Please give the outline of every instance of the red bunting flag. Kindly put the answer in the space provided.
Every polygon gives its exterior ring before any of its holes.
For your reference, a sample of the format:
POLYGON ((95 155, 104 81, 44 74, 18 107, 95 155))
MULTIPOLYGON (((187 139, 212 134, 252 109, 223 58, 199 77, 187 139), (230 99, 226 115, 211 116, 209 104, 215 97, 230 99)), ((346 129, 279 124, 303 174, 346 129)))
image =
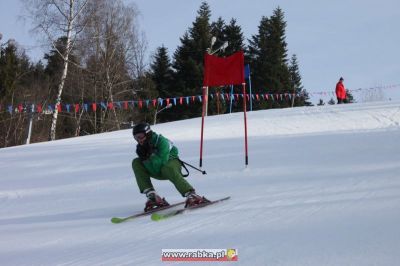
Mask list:
POLYGON ((79 104, 75 104, 75 113, 78 113, 79 111, 79 104))
POLYGON ((203 86, 211 86, 234 85, 238 85, 245 83, 244 74, 244 56, 243 51, 239 51, 230 56, 221 58, 207 53, 205 55, 205 60, 204 64, 205 68, 204 71, 204 75, 203 86))
POLYGON ((57 104, 57 111, 59 112, 63 111, 62 110, 61 104, 57 104))

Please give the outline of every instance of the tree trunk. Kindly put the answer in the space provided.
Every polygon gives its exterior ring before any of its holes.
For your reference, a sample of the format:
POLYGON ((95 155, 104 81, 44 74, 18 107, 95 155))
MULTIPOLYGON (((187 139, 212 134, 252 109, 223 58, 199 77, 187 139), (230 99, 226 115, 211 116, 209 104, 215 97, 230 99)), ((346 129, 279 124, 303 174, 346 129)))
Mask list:
POLYGON ((64 67, 61 78, 60 83, 58 87, 58 93, 56 101, 54 113, 53 114, 51 127, 50 134, 50 140, 53 140, 52 141, 56 139, 56 129, 58 114, 58 107, 61 103, 61 99, 65 81, 67 76, 69 62, 68 62, 71 46, 71 38, 73 22, 73 10, 74 0, 70 0, 70 5, 68 22, 67 31, 67 39, 66 52, 63 58, 64 62, 64 67))
MULTIPOLYGON (((113 84, 112 86, 109 73, 107 70, 107 85, 108 89, 109 97, 111 103, 114 103, 113 92, 112 93, 113 84)), ((114 105, 112 109, 113 110, 111 110, 114 116, 114 119, 117 130, 120 130, 120 124, 114 105)))

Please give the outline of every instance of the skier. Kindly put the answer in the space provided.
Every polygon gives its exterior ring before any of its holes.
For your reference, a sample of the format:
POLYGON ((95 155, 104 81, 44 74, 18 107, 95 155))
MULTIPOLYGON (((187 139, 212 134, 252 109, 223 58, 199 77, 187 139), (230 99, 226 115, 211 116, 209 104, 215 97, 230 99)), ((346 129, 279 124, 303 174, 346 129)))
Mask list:
POLYGON ((342 104, 346 98, 346 90, 343 83, 344 80, 341 76, 340 78, 336 85, 336 93, 338 104, 342 104))
POLYGON ((178 156, 178 150, 173 143, 163 136, 152 131, 148 123, 139 123, 133 127, 133 135, 138 144, 136 148, 137 158, 133 159, 132 166, 140 192, 146 194, 147 200, 144 211, 149 211, 153 209, 168 206, 168 202, 157 194, 151 182, 151 177, 160 180, 170 180, 183 197, 186 197, 185 207, 190 207, 209 201, 206 199, 196 194, 194 188, 186 181, 181 172, 181 162, 178 156))

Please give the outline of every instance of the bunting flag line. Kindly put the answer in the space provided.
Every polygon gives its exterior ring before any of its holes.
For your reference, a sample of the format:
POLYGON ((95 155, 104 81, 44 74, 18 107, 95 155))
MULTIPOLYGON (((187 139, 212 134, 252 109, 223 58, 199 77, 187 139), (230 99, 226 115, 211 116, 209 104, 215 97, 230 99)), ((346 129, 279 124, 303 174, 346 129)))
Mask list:
MULTIPOLYGON (((58 112, 77 113, 80 111, 89 112, 97 112, 99 108, 103 111, 115 109, 126 110, 132 109, 136 107, 140 109, 145 108, 156 108, 157 105, 162 106, 171 103, 175 106, 180 105, 188 105, 198 103, 202 103, 202 95, 195 95, 193 96, 181 96, 165 98, 126 101, 82 103, 83 104, 73 103, 75 104, 67 103, 58 105, 50 104, 45 106, 41 103, 20 103, 13 105, 1 105, 0 110, 10 114, 27 112, 42 113, 52 113, 57 108, 58 112)), ((277 101, 290 100, 294 97, 303 97, 302 93, 298 94, 288 93, 277 94, 271 93, 254 93, 252 94, 246 94, 247 102, 249 102, 250 98, 254 101, 277 101)), ((210 94, 211 101, 212 100, 230 101, 228 100, 236 101, 243 100, 243 94, 236 93, 232 94, 224 92, 217 92, 214 94, 210 94)), ((387 89, 400 87, 400 83, 399 85, 382 86, 370 88, 349 89, 348 91, 352 93, 368 90, 387 89)), ((321 91, 319 92, 312 92, 308 93, 309 97, 316 96, 337 97, 334 91, 321 91)))

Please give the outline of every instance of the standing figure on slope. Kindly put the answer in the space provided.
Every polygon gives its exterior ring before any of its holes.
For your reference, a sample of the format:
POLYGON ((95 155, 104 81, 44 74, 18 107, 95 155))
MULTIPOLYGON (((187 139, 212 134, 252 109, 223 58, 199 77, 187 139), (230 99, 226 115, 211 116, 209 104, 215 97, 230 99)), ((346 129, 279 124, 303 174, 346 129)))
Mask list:
POLYGON ((136 153, 139 156, 132 161, 132 168, 135 175, 138 186, 141 193, 146 194, 147 200, 144 211, 148 211, 169 205, 167 201, 156 193, 151 181, 151 177, 160 180, 167 180, 171 181, 182 196, 187 198, 185 207, 191 207, 209 200, 196 194, 194 189, 183 176, 181 172, 181 162, 178 156, 178 150, 173 143, 163 136, 152 131, 149 124, 145 123, 139 123, 133 127, 133 134, 134 138, 137 142, 136 153))
POLYGON ((344 102, 346 98, 346 90, 343 83, 344 80, 341 76, 340 78, 336 85, 336 89, 337 103, 340 104, 344 103, 344 102))

